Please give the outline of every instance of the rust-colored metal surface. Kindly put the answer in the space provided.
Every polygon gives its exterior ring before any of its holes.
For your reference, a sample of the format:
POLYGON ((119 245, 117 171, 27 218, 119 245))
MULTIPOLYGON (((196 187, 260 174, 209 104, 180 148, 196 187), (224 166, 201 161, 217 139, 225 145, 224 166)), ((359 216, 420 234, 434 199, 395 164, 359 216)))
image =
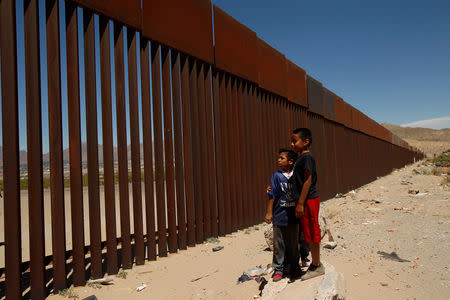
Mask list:
POLYGON ((223 70, 253 82, 258 82, 258 75, 260 64, 258 55, 259 51, 256 33, 252 31, 219 8, 213 5, 214 17, 214 35, 215 45, 214 49, 215 57, 215 66, 219 69, 223 70))
POLYGON ((89 10, 84 10, 83 16, 84 30, 85 93, 86 121, 87 141, 88 185, 89 215, 90 249, 91 259, 91 275, 94 279, 103 277, 101 251, 101 236, 100 213, 99 178, 98 152, 97 125, 96 77, 95 70, 95 39, 94 14, 89 10))
POLYGON ((153 164, 152 133, 151 100, 150 89, 150 46, 148 40, 141 38, 140 46, 141 64, 141 80, 142 102, 142 117, 143 139, 144 174, 145 192, 145 205, 146 223, 147 257, 148 261, 156 260, 155 214, 154 202, 155 204, 154 191, 153 164))
POLYGON ((129 0, 125 1, 121 0, 110 0, 106 1, 102 0, 69 0, 77 3, 82 6, 86 8, 94 10, 95 12, 119 22, 132 27, 136 29, 142 29, 142 15, 141 0, 129 0))
POLYGON ((259 72, 259 80, 258 82, 261 88, 286 98, 288 96, 287 91, 287 70, 285 58, 283 54, 282 54, 262 40, 258 38, 257 42, 259 50, 259 59, 260 63, 259 72))
POLYGON ((313 112, 320 115, 324 115, 325 110, 324 109, 324 93, 323 88, 321 83, 310 76, 307 76, 307 80, 308 100, 308 105, 309 111, 313 112))
POLYGON ((200 136, 199 108, 198 83, 198 62, 193 58, 189 58, 189 81, 190 99, 191 103, 190 107, 191 117, 191 127, 192 149, 193 170, 194 196, 195 219, 196 239, 196 243, 202 243, 204 239, 203 232, 203 201, 201 175, 200 175, 202 171, 200 161, 201 157, 200 136))
POLYGON ((117 134, 117 145, 118 165, 119 187, 120 218, 121 238, 121 256, 122 268, 129 270, 132 266, 131 237, 130 232, 129 191, 128 178, 127 138, 126 125, 125 83, 124 68, 124 30, 122 25, 114 23, 114 53, 116 92, 116 112, 117 134))
MULTIPOLYGON (((111 68, 110 45, 110 24, 106 17, 99 17, 100 49, 100 64, 102 111, 103 154, 104 182, 105 204, 106 233, 107 263, 107 274, 117 274, 118 268, 116 219, 116 212, 114 174, 113 136, 112 108, 111 89, 111 68)), ((76 37, 76 25, 73 33, 75 38, 76 37)), ((74 17, 76 21, 76 13, 74 17)))
POLYGON ((180 54, 175 51, 172 51, 171 56, 171 64, 172 68, 171 72, 172 76, 172 84, 173 106, 174 130, 175 165, 176 201, 178 232, 178 249, 187 249, 186 236, 186 223, 184 182, 183 157, 182 120, 182 108, 180 88, 181 88, 180 59, 180 54))
POLYGON ((191 127, 192 129, 191 110, 191 103, 190 80, 189 82, 190 74, 190 70, 189 61, 187 56, 181 55, 181 94, 183 110, 182 109, 183 115, 182 114, 183 122, 183 139, 184 161, 185 186, 186 208, 187 230, 187 242, 188 246, 195 246, 196 235, 195 222, 194 183, 193 162, 192 134, 191 127))
POLYGON ((168 243, 169 253, 177 253, 177 239, 175 193, 174 186, 174 168, 173 145, 172 113, 171 85, 170 84, 171 77, 170 72, 170 55, 168 47, 162 47, 162 54, 163 102, 164 137, 164 144, 165 174, 166 196, 168 224, 168 235, 169 233, 168 243))
POLYGON ((31 297, 34 299, 44 299, 46 296, 45 281, 45 270, 44 259, 45 255, 44 210, 43 192, 42 141, 41 102, 40 77, 39 47, 38 18, 38 4, 36 0, 26 2, 24 9, 25 56, 26 96, 27 112, 27 146, 28 180, 29 184, 28 189, 29 213, 30 263, 31 297))
POLYGON ((324 111, 324 117, 330 120, 334 120, 335 119, 334 102, 334 94, 330 91, 328 89, 324 88, 324 94, 323 99, 324 103, 323 105, 324 111))
MULTIPOLYGON (((211 162, 215 161, 214 143, 213 130, 213 104, 212 95, 213 91, 212 80, 212 70, 211 66, 207 65, 205 72, 205 94, 206 126, 207 154, 207 161, 211 162)), ((214 169, 214 164, 207 163, 208 167, 209 191, 210 214, 211 232, 210 236, 217 237, 218 235, 217 209, 216 184, 216 173, 214 169)))
POLYGON ((50 179, 51 201, 53 264, 54 280, 53 284, 55 291, 66 288, 65 229, 64 195, 63 188, 63 160, 62 137, 61 95, 60 80, 61 82, 60 69, 59 8, 57 0, 46 0, 46 7, 47 61, 48 88, 49 126, 50 166, 50 179))
POLYGON ((20 299, 21 295, 21 229, 19 173, 19 137, 18 114, 17 73, 16 25, 16 17, 15 1, 9 0, 5 0, 0 3, 0 39, 1 61, 2 122, 3 160, 4 200, 5 260, 6 276, 5 293, 6 299, 20 299))
POLYGON ((231 191, 231 164, 229 163, 231 160, 231 151, 232 151, 230 143, 231 130, 228 129, 232 127, 229 120, 229 111, 230 107, 228 104, 228 94, 229 92, 228 87, 230 84, 230 79, 228 75, 222 73, 220 79, 220 99, 222 122, 220 130, 222 131, 223 145, 223 159, 224 163, 223 164, 224 168, 223 177, 225 210, 224 215, 224 222, 225 234, 231 233, 231 200, 232 196, 231 191))
POLYGON ((133 206, 134 234, 134 253, 136 266, 144 264, 145 255, 143 229, 142 197, 141 170, 140 140, 139 127, 138 81, 137 78, 137 35, 135 31, 129 28, 127 31, 128 70, 129 88, 129 113, 130 127, 131 149, 132 184, 133 206))
POLYGON ((194 56, 208 63, 214 63, 212 23, 212 12, 210 0, 167 0, 163 1, 153 0, 142 0, 143 8, 143 35, 148 38, 158 41, 175 49, 194 56))
POLYGON ((302 69, 290 61, 286 59, 287 67, 287 96, 288 100, 296 104, 300 105, 304 107, 308 107, 307 87, 306 80, 306 72, 302 69))
POLYGON ((153 128, 154 146, 155 168, 156 190, 157 220, 158 242, 158 257, 167 257, 167 241, 166 216, 164 182, 163 138, 162 118, 161 73, 161 46, 157 43, 152 42, 151 47, 152 84, 153 99, 153 128))
POLYGON ((86 280, 85 269, 85 256, 84 252, 85 242, 84 230, 79 230, 84 227, 82 168, 80 112, 79 77, 79 68, 77 12, 76 6, 70 2, 66 2, 66 19, 67 79, 69 136, 70 168, 71 215, 72 222, 73 284, 77 286, 85 285, 86 280))
MULTIPOLYGON (((207 147, 207 134, 205 88, 205 74, 206 64, 197 61, 198 73, 197 83, 198 107, 198 118, 200 150, 199 155, 199 169, 198 177, 202 173, 209 174, 209 165, 206 160, 201 158, 208 158, 207 147)), ((200 179, 199 184, 201 190, 201 194, 203 221, 203 239, 210 238, 211 230, 210 209, 209 184, 202 184, 200 179)))
POLYGON ((215 151, 215 161, 216 165, 215 168, 216 176, 218 220, 218 235, 222 236, 226 233, 225 224, 225 199, 224 195, 225 193, 224 186, 225 188, 224 179, 224 154, 223 129, 224 127, 221 106, 220 83, 220 74, 216 69, 213 76, 213 103, 214 113, 213 120, 214 118, 215 151))

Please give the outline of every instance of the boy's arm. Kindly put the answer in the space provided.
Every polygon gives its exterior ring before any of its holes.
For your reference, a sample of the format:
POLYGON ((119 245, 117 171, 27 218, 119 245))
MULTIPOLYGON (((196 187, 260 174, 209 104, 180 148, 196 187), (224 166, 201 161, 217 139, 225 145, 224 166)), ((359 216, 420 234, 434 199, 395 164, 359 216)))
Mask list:
POLYGON ((269 198, 267 205, 267 210, 265 218, 266 223, 270 224, 272 222, 273 218, 273 210, 272 212, 274 200, 273 198, 269 198))
POLYGON ((312 180, 312 176, 309 170, 305 170, 304 175, 305 181, 303 185, 301 193, 296 205, 295 213, 297 218, 299 218, 303 215, 304 211, 304 204, 310 188, 312 180))
POLYGON ((277 187, 277 182, 275 174, 273 176, 272 174, 270 185, 271 188, 267 190, 267 194, 269 198, 267 205, 266 216, 265 215, 265 220, 269 225, 273 220, 273 214, 274 194, 277 187))

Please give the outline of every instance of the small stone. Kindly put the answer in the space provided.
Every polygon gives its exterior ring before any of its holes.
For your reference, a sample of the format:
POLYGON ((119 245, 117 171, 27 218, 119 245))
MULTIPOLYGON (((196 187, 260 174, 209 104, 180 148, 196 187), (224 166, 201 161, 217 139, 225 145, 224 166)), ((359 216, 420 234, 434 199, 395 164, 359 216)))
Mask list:
POLYGON ((388 286, 388 283, 384 282, 380 282, 381 286, 388 286))
POLYGON ((333 272, 325 274, 324 278, 319 288, 315 297, 315 300, 341 300, 345 299, 345 295, 346 285, 345 279, 342 273, 336 272, 333 272))

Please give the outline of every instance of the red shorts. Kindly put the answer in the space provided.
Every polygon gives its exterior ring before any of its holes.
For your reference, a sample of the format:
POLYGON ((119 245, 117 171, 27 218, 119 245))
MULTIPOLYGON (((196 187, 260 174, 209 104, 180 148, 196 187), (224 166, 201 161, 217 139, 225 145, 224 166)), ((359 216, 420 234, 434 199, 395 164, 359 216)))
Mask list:
POLYGON ((304 205, 304 213, 300 220, 304 237, 305 242, 309 243, 312 242, 316 243, 320 243, 321 239, 321 233, 318 219, 319 217, 320 197, 313 199, 307 199, 304 205))

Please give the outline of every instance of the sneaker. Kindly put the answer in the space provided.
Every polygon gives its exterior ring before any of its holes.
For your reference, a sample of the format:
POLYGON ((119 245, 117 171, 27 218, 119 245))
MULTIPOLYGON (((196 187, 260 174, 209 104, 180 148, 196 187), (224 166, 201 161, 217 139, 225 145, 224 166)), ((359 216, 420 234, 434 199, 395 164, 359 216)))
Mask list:
POLYGON ((277 282, 281 280, 283 278, 283 274, 281 273, 276 273, 273 277, 273 282, 277 282))
POLYGON ((310 260, 306 258, 306 260, 302 260, 301 263, 301 267, 309 267, 311 265, 311 261, 310 260))
POLYGON ((302 281, 317 277, 325 274, 325 269, 322 263, 321 262, 319 266, 310 265, 308 269, 304 275, 301 278, 302 281))

